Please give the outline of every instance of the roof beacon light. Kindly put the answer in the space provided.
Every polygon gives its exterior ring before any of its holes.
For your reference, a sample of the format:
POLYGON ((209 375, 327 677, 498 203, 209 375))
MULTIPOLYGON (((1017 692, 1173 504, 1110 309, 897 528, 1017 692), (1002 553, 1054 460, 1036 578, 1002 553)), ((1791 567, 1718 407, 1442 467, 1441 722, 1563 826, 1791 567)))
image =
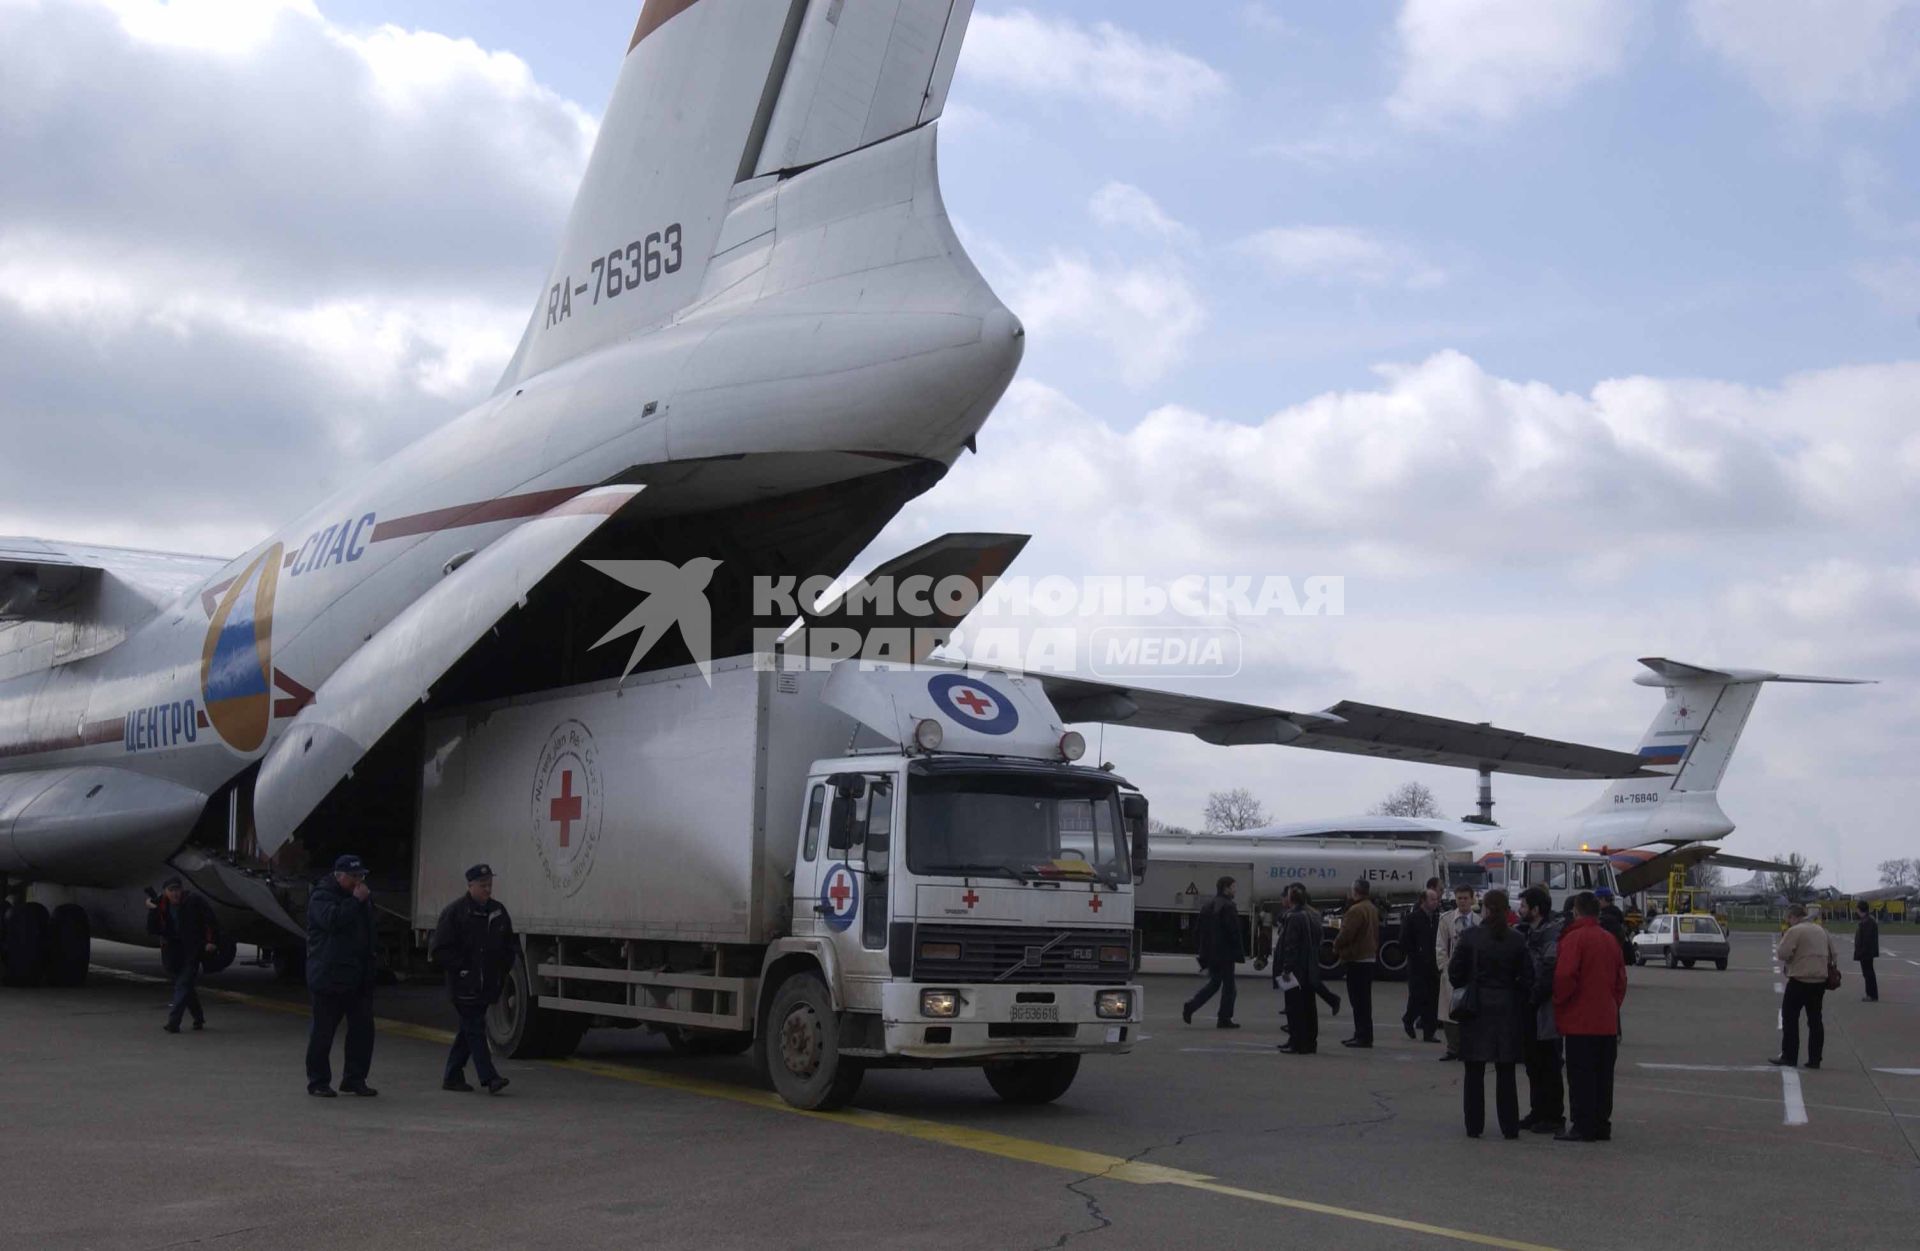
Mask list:
POLYGON ((935 719, 927 718, 919 721, 916 726, 914 736, 915 743, 922 749, 928 752, 938 751, 942 744, 944 735, 942 725, 935 719))
POLYGON ((1077 761, 1084 755, 1086 747, 1083 735, 1076 731, 1067 731, 1060 739, 1059 747, 1063 758, 1068 761, 1077 761))

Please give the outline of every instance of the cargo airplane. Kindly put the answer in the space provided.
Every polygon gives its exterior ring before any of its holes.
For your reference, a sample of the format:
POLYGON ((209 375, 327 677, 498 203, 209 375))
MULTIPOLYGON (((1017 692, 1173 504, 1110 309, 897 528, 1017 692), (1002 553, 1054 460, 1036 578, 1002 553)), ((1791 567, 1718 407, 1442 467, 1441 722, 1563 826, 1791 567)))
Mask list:
MULTIPOLYGON (((963 252, 940 199, 935 138, 972 8, 969 0, 646 0, 553 262, 518 346, 491 396, 235 556, 205 558, 31 539, 0 539, 0 878, 6 975, 18 983, 83 981, 93 935, 145 942, 143 890, 177 871, 219 907, 230 937, 273 946, 297 968, 304 881, 342 849, 404 879, 423 710, 620 675, 626 650, 591 646, 632 616, 634 591, 600 567, 702 562, 715 657, 742 652, 755 636, 755 578, 839 574, 905 503, 934 485, 974 440, 1020 362, 1024 330, 963 252)), ((1304 714, 1063 679, 1048 684, 1069 716, 1188 731, 1216 743, 1281 743, 1557 776, 1610 777, 1637 770, 1635 758, 1464 726, 1453 739, 1329 713, 1304 714)), ((960 565, 984 577, 1020 546, 1005 536, 951 536, 890 568, 960 565)), ((649 667, 687 662, 672 636, 648 653, 649 667)))

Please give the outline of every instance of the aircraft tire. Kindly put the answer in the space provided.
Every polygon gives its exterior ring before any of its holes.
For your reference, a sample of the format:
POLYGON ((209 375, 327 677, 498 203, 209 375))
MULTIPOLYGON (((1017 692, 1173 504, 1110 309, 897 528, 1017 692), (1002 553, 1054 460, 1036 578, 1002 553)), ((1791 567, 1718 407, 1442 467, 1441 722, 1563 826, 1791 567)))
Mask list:
POLYGON ((987 1066, 984 1071, 988 1083, 1004 1102, 1023 1105, 1037 1105, 1051 1102, 1065 1093, 1071 1086, 1077 1074, 1081 1057, 1075 1053, 987 1066))
POLYGON ((6 981, 16 986, 39 986, 45 978, 50 924, 49 914, 44 905, 32 901, 16 905, 8 911, 5 930, 6 981))
POLYGON ((237 957, 237 944, 232 939, 222 938, 213 954, 202 956, 202 973, 219 973, 230 967, 237 957))
POLYGON ((57 987, 77 987, 85 984, 90 960, 90 921, 85 909, 71 902, 55 907, 51 915, 46 953, 46 984, 57 987))

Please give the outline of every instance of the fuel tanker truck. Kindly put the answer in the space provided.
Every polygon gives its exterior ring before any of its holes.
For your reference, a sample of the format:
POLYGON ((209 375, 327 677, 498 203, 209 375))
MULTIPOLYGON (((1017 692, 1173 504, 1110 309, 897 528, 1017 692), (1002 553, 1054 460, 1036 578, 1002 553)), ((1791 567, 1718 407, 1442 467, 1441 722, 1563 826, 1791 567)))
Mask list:
POLYGON ((1135 893, 1135 916, 1143 954, 1192 955, 1195 949, 1194 928, 1199 908, 1214 895, 1217 879, 1229 875, 1237 881, 1236 901, 1248 930, 1246 951, 1260 962, 1271 953, 1275 919, 1287 890, 1299 882, 1328 920, 1328 941, 1322 944, 1322 967, 1336 969, 1331 941, 1353 882, 1364 879, 1382 912, 1382 939, 1378 960, 1383 975, 1404 976, 1407 956, 1399 938, 1400 921, 1433 877, 1449 884, 1450 876, 1479 883, 1486 875, 1465 853, 1452 852, 1431 841, 1343 836, 1314 837, 1259 833, 1180 834, 1155 834, 1153 856, 1135 893))

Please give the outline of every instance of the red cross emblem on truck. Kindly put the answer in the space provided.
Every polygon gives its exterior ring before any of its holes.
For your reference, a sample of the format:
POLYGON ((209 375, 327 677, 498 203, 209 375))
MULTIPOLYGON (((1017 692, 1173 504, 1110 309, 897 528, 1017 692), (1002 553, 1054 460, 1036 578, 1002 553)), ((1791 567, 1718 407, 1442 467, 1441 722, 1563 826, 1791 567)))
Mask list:
POLYGON ((841 912, 852 891, 844 878, 836 877, 829 886, 828 893, 836 913, 841 912))
POLYGON ((970 688, 961 688, 953 697, 954 703, 964 705, 976 717, 983 717, 994 705, 990 699, 985 698, 970 688))
POLYGON ((970 911, 979 901, 979 898, 970 886, 962 897, 962 901, 970 911))
POLYGON ((551 800, 549 805, 550 821, 559 824, 558 845, 563 848, 569 846, 571 823, 583 819, 583 797, 572 793, 572 770, 563 770, 561 792, 551 800))
POLYGON ((1091 895, 1089 901, 1089 908, 1097 914, 1103 906, 1103 902, 1100 896, 1096 895, 1091 895))

